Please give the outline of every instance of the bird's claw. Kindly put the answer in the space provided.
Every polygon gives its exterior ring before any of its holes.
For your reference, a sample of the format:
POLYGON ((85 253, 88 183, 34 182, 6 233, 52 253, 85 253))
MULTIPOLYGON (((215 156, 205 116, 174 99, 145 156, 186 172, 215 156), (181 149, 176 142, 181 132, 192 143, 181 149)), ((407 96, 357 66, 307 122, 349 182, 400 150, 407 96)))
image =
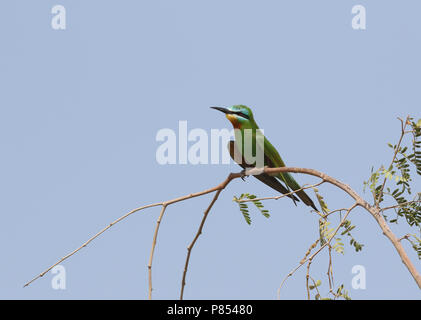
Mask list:
POLYGON ((241 177, 240 178, 244 181, 246 180, 244 179, 248 177, 248 175, 246 173, 246 169, 243 169, 241 172, 241 177))

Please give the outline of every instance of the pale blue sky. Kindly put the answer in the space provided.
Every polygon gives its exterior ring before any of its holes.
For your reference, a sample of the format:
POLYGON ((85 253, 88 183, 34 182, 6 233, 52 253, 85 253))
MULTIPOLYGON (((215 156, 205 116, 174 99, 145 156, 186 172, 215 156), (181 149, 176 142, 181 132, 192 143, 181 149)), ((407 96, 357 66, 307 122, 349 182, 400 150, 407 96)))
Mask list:
MULTIPOLYGON (((230 128, 228 121, 209 106, 245 104, 253 108, 256 119, 288 165, 315 168, 344 181, 360 193, 372 167, 391 161, 386 143, 398 139, 399 124, 395 117, 411 114, 420 119, 421 29, 421 3, 414 1, 360 1, 353 0, 295 1, 157 1, 7 0, 0 3, 0 141, 1 247, 0 298, 72 299, 109 298, 143 299, 147 297, 147 264, 158 208, 141 212, 120 223, 63 264, 67 273, 67 290, 52 290, 50 273, 23 290, 24 283, 85 241, 97 231, 132 208, 202 190, 220 183, 230 171, 238 171, 236 165, 158 165, 155 159, 157 131, 163 127, 177 130, 178 120, 187 120, 190 129, 230 128), (351 7, 361 3, 367 8, 367 31, 356 31, 351 28, 351 7), (57 3, 67 8, 67 30, 59 31, 51 29, 51 7, 57 3)), ((223 193, 214 207, 192 254, 184 298, 197 299, 274 299, 281 280, 299 261, 318 234, 317 219, 304 205, 295 206, 285 199, 265 203, 272 215, 268 220, 252 209, 252 226, 247 225, 232 198, 244 192, 265 196, 275 195, 271 190, 251 177, 246 182, 234 181, 223 193)), ((372 217, 357 209, 350 218, 357 226, 353 235, 365 245, 361 254, 346 246, 346 255, 334 255, 335 283, 344 284, 351 297, 358 299, 396 298, 420 299, 420 291, 372 217), (364 265, 367 273, 367 290, 352 290, 353 265, 364 265)), ((178 298, 187 245, 195 234, 203 212, 211 198, 207 196, 169 207, 161 225, 153 268, 154 299, 178 298)), ((302 299, 306 297, 304 267, 282 289, 281 298, 302 299)), ((330 187, 320 189, 331 209, 351 205, 349 197, 330 187)), ((327 255, 322 255, 313 262, 312 276, 323 281, 322 293, 327 291, 327 255)), ((420 263, 411 247, 404 243, 408 253, 420 271, 420 263)), ((400 237, 409 230, 401 225, 391 227, 400 237)), ((298 175, 297 180, 303 184, 318 180, 298 175)))

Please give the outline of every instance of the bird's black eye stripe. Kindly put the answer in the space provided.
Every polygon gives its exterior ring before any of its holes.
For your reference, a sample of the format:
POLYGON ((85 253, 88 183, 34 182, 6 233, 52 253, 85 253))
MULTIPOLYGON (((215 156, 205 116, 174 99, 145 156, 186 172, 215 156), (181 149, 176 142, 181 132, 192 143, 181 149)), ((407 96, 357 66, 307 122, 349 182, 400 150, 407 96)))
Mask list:
POLYGON ((237 112, 233 112, 233 113, 238 115, 244 118, 249 119, 249 116, 244 113, 243 113, 240 111, 235 111, 237 112))

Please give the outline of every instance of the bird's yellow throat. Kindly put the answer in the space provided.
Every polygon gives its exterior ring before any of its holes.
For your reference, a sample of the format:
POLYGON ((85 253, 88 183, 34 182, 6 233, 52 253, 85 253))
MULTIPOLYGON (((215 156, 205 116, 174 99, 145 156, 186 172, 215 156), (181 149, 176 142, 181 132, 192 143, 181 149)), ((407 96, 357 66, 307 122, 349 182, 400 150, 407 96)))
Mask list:
POLYGON ((232 123, 233 127, 237 129, 241 127, 240 126, 239 122, 236 117, 235 115, 230 114, 226 114, 226 118, 232 123))

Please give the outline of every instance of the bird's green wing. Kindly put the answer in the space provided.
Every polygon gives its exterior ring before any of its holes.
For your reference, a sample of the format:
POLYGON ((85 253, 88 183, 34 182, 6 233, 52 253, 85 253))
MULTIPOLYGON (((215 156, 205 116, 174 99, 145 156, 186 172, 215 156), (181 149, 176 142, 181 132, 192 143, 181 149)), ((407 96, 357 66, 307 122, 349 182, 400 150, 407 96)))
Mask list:
MULTIPOLYGON (((261 139, 256 139, 256 151, 258 151, 258 148, 263 149, 265 157, 265 165, 269 167, 285 167, 285 164, 279 154, 275 147, 265 137, 262 142, 261 139)), ((297 190, 301 188, 300 186, 290 173, 280 173, 275 176, 281 181, 284 182, 288 189, 297 190)), ((299 190, 296 194, 306 205, 310 206, 316 210, 318 210, 309 196, 302 190, 299 190)))
MULTIPOLYGON (((255 178, 277 191, 283 194, 289 193, 289 190, 284 187, 276 178, 267 174, 263 173, 263 174, 253 176, 255 177, 255 178)), ((232 159, 235 161, 235 159, 240 159, 239 154, 238 147, 237 149, 234 141, 229 141, 228 146, 229 153, 232 159)), ((237 164, 239 164, 243 169, 245 169, 249 167, 253 167, 253 166, 246 163, 245 159, 241 156, 242 160, 242 162, 237 164)), ((296 196, 292 195, 288 195, 294 202, 296 205, 295 201, 300 201, 296 196)))

